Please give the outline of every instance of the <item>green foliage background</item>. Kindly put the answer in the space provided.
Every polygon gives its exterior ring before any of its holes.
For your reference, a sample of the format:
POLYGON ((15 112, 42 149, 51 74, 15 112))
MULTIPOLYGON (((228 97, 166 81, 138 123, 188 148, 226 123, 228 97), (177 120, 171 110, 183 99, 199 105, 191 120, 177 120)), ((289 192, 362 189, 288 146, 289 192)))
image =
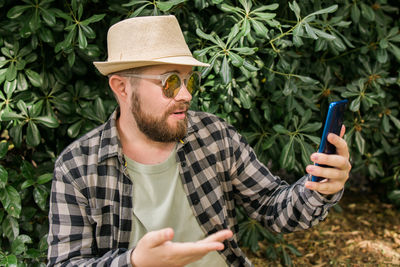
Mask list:
MULTIPOLYGON (((106 36, 109 26, 125 18, 146 15, 173 14, 177 16, 189 45, 197 58, 210 63, 211 67, 202 70, 204 81, 202 91, 195 95, 191 108, 207 111, 221 116, 237 127, 253 146, 261 160, 275 172, 283 169, 296 177, 303 175, 305 165, 310 163, 309 156, 319 145, 322 124, 329 102, 345 98, 349 99, 350 103, 345 122, 353 167, 352 173, 382 187, 382 197, 400 205, 400 169, 399 118, 400 52, 399 11, 395 0, 335 1, 312 0, 300 2, 243 0, 178 0, 164 1, 130 0, 72 0, 64 1, 44 0, 0 1, 0 124, 1 128, 0 161, 0 266, 43 265, 47 253, 46 237, 48 226, 47 218, 50 183, 54 161, 63 148, 76 138, 106 120, 116 105, 108 88, 107 80, 96 71, 91 62, 106 59, 106 36)), ((298 255, 297 249, 285 242, 283 236, 272 234, 260 228, 256 222, 241 217, 241 243, 256 252, 258 240, 266 240, 270 245, 265 253, 268 259, 281 259, 286 266, 291 264, 290 254, 298 255)))

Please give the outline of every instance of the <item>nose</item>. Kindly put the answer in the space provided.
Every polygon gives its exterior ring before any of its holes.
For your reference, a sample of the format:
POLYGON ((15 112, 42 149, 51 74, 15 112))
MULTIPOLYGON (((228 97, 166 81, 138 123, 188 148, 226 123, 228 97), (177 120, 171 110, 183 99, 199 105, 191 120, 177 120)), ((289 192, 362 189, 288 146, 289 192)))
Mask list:
POLYGON ((191 93, 188 91, 186 86, 184 82, 182 82, 180 89, 178 93, 175 97, 175 101, 179 102, 180 101, 188 102, 191 101, 192 97, 191 93))

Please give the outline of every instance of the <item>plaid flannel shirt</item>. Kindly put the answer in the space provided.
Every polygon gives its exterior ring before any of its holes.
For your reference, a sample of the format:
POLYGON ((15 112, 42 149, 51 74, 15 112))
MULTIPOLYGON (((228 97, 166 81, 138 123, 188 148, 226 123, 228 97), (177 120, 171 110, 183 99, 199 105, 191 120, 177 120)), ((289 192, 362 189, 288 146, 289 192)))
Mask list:
MULTIPOLYGON (((278 232, 287 232, 309 228, 325 218, 328 209, 340 199, 343 190, 327 199, 318 193, 305 188, 304 183, 308 175, 291 185, 275 176, 261 163, 257 159, 253 150, 234 128, 214 115, 201 112, 188 111, 188 133, 177 148, 177 160, 184 189, 187 195, 187 199, 200 226, 207 235, 223 229, 231 229, 235 235, 230 239, 225 241, 225 248, 221 253, 229 266, 253 266, 238 245, 238 225, 235 207, 239 205, 243 206, 248 215, 269 229, 278 232)), ((132 182, 128 175, 115 122, 120 111, 116 110, 107 122, 75 141, 64 150, 56 161, 52 185, 49 217, 50 229, 48 239, 48 265, 77 266, 130 266, 130 255, 133 249, 128 249, 130 234, 132 227, 132 182)))

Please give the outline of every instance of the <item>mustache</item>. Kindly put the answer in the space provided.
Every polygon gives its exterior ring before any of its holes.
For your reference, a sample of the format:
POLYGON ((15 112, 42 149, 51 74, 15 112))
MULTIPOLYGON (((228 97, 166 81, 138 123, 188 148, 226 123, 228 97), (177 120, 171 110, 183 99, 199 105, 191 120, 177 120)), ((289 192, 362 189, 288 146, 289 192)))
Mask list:
POLYGON ((178 110, 183 110, 187 111, 189 109, 190 105, 190 103, 188 102, 179 102, 181 103, 177 103, 169 108, 166 112, 166 114, 171 114, 177 111, 178 110))

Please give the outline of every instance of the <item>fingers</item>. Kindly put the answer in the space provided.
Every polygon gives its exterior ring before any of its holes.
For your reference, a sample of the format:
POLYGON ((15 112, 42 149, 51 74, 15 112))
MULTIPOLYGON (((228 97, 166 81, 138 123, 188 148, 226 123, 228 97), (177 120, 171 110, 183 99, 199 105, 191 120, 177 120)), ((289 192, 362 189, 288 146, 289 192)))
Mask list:
MULTIPOLYGON (((342 138, 336 135, 337 134, 330 133, 327 138, 328 141, 336 147, 336 153, 347 158, 349 158, 348 146, 347 145, 346 141, 342 138)), ((344 133, 344 128, 342 128, 341 134, 344 133)))
POLYGON ((340 136, 342 139, 344 135, 346 130, 345 126, 343 123, 340 133, 339 137, 340 136))
MULTIPOLYGON (((310 158, 313 162, 318 164, 321 165, 325 165, 340 169, 347 170, 349 170, 351 167, 349 160, 345 157, 340 155, 332 154, 317 153, 313 153, 310 158)), ((310 165, 308 165, 306 170, 314 171, 319 169, 318 166, 310 165)), ((322 168, 324 167, 319 167, 322 168)))
POLYGON ((159 246, 168 241, 172 241, 174 234, 174 232, 172 228, 167 228, 159 230, 148 232, 147 234, 142 237, 143 241, 146 245, 147 247, 151 248, 159 246))
POLYGON ((232 237, 233 235, 232 231, 230 230, 222 230, 213 234, 198 242, 199 243, 216 242, 222 242, 227 239, 232 237))
POLYGON ((323 194, 333 194, 340 191, 343 187, 343 183, 339 182, 333 182, 329 181, 325 182, 314 182, 308 181, 305 183, 305 187, 311 190, 314 190, 319 192, 323 194))

